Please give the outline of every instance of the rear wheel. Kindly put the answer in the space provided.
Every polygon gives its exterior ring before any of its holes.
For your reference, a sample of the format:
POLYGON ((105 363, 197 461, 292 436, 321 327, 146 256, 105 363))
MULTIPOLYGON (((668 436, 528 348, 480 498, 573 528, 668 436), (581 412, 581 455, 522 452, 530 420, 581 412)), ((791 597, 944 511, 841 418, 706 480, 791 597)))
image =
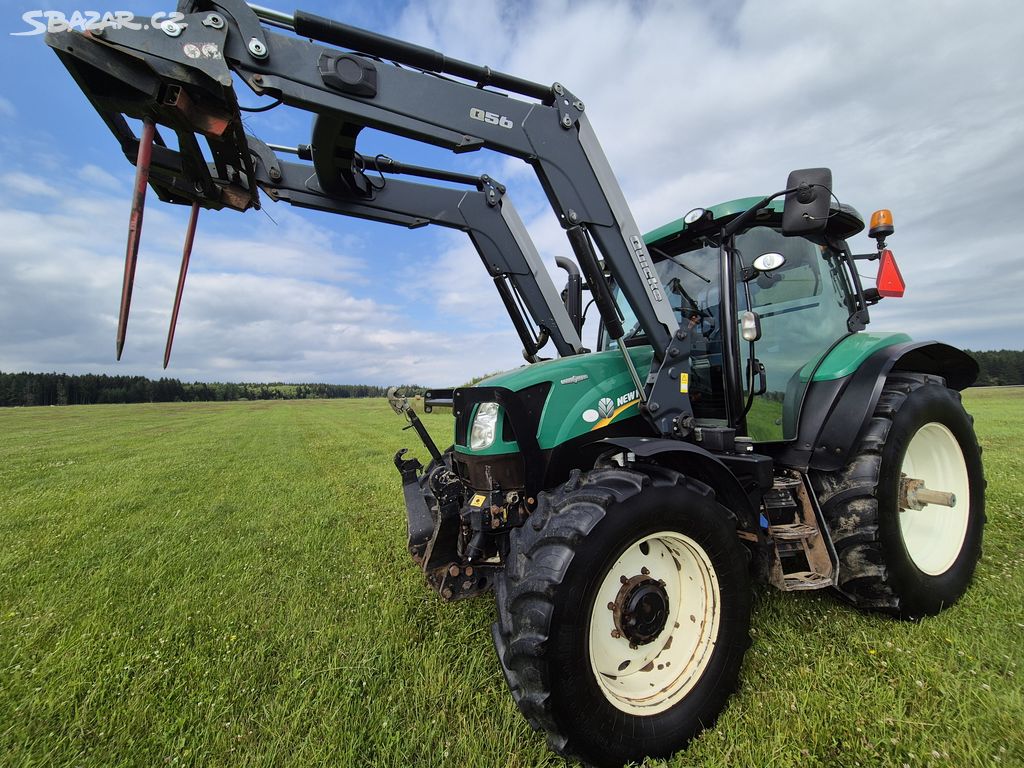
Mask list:
POLYGON ((646 756, 664 757, 681 748, 702 728, 712 724, 735 687, 742 658, 749 643, 750 591, 746 551, 736 536, 735 518, 716 501, 710 488, 669 470, 649 467, 643 471, 604 469, 573 477, 566 485, 543 497, 536 513, 513 535, 505 572, 496 585, 499 619, 493 630, 502 666, 517 704, 535 728, 547 730, 549 743, 557 752, 599 765, 617 765, 646 756))
POLYGON ((873 417, 850 463, 839 473, 813 475, 820 502, 840 560, 839 589, 858 606, 886 610, 908 619, 934 614, 956 601, 967 589, 980 556, 984 521, 984 479, 980 453, 970 417, 962 407, 959 394, 947 388, 941 378, 922 374, 896 372, 888 378, 873 417), (947 497, 929 504, 917 497, 932 498, 926 491, 936 491, 947 497))

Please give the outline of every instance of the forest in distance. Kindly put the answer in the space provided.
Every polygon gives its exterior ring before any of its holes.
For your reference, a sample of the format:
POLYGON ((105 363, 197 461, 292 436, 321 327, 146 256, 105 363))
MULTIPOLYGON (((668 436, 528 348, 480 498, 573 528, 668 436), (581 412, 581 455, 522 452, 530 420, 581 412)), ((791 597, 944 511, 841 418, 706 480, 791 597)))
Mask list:
MULTIPOLYGON (((51 406, 132 403, 316 399, 361 398, 385 397, 388 387, 367 384, 185 382, 172 378, 151 379, 141 376, 111 376, 99 374, 76 375, 57 373, 0 373, 0 407, 25 406, 51 406)), ((421 394, 425 387, 405 386, 402 390, 409 394, 421 394)))
MULTIPOLYGON (((184 382, 174 378, 151 379, 141 376, 111 376, 100 374, 33 373, 29 372, 7 373, 0 371, 0 407, 167 402, 197 402, 247 400, 369 398, 386 396, 387 387, 369 384, 184 382)), ((1024 350, 966 351, 978 361, 981 370, 975 386, 1001 386, 1024 385, 1024 350)), ((426 387, 409 385, 402 388, 406 394, 422 394, 426 387)))

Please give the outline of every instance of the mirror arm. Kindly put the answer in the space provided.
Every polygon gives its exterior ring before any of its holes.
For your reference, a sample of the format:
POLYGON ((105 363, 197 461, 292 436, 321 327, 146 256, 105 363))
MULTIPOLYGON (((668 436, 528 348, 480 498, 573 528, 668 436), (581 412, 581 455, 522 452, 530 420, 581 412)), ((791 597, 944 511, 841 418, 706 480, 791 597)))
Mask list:
POLYGON ((765 208, 773 200, 779 197, 793 192, 797 192, 800 188, 792 188, 783 190, 764 198, 740 214, 723 228, 723 237, 730 237, 743 228, 755 216, 757 212, 765 208))

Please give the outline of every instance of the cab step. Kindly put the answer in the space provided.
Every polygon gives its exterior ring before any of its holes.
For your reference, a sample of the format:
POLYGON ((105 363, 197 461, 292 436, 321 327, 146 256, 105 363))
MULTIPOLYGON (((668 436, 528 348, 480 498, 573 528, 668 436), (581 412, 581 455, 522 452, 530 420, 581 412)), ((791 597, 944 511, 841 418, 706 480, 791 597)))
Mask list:
POLYGON ((819 511, 801 474, 788 473, 776 476, 772 489, 765 495, 762 506, 762 513, 769 522, 767 532, 774 545, 768 581, 782 591, 800 591, 826 588, 836 585, 838 574, 838 560, 819 511))

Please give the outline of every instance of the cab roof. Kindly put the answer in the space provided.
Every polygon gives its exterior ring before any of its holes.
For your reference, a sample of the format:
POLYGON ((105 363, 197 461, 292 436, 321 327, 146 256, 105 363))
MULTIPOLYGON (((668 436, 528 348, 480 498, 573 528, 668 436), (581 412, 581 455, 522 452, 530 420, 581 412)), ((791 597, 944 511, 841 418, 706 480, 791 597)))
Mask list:
MULTIPOLYGON (((858 211, 851 206, 833 201, 830 211, 829 234, 840 239, 845 239, 858 233, 864 229, 864 221, 858 211)), ((717 228, 760 201, 762 197, 745 197, 718 204, 707 209, 712 215, 712 220, 717 228)), ((669 222, 645 234, 643 239, 647 245, 661 246, 684 236, 691 227, 680 218, 669 222)), ((771 201, 768 206, 757 214, 754 224, 770 226, 780 226, 784 203, 782 198, 771 201)), ((708 233, 706 219, 702 219, 696 226, 704 233, 708 233)))

